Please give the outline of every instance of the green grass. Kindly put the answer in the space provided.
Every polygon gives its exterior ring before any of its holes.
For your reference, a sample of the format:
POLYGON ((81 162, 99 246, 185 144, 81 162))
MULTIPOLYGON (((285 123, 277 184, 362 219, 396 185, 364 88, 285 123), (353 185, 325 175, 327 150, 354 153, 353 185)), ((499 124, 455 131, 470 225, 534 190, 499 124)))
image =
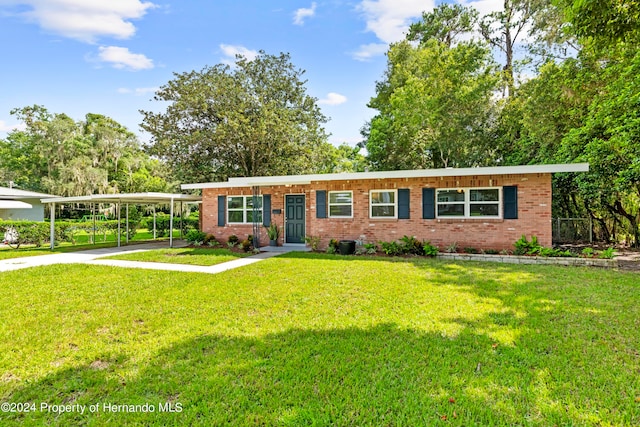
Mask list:
POLYGON ((95 414, 0 413, 0 425, 19 421, 27 425, 382 425, 489 426, 493 425, 562 426, 628 426, 640 425, 640 282, 638 274, 581 268, 443 262, 436 260, 368 259, 311 254, 289 254, 216 275, 128 269, 83 265, 62 265, 0 273, 0 401, 60 404, 154 404, 155 413, 107 413, 102 408, 95 414), (167 402, 182 405, 181 413, 158 413, 157 404, 167 402))
MULTIPOLYGON (((84 232, 76 236, 76 243, 65 242, 59 243, 52 252, 48 246, 36 247, 33 245, 24 245, 17 249, 10 248, 8 245, 0 244, 0 260, 49 254, 63 252, 72 252, 84 250, 112 247, 118 246, 114 235, 108 235, 106 241, 102 241, 102 236, 97 236, 95 244, 89 243, 90 239, 88 234, 84 232)), ((134 238, 129 241, 129 244, 143 243, 161 241, 170 239, 168 237, 164 237, 153 240, 153 233, 143 229, 138 232, 134 238)), ((180 230, 174 230, 174 238, 180 238, 180 230)), ((125 246, 127 244, 123 236, 121 240, 121 245, 125 246)))
POLYGON ((241 253, 233 252, 229 249, 213 248, 182 248, 178 249, 162 249, 118 255, 102 258, 103 259, 111 259, 135 261, 168 263, 183 264, 210 266, 251 255, 251 253, 241 253))

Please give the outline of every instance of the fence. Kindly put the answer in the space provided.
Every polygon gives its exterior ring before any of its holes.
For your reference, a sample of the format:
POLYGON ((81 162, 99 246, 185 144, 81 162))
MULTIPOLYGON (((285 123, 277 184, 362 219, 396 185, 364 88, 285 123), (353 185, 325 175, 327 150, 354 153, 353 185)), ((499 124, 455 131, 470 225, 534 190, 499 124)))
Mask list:
POLYGON ((591 218, 552 218, 552 239, 554 243, 564 243, 593 242, 593 226, 591 218))

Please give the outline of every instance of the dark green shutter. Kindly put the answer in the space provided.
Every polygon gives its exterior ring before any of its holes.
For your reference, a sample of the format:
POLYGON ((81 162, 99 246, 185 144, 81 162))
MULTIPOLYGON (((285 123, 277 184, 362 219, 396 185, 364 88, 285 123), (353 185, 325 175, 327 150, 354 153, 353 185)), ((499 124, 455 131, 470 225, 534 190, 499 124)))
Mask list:
POLYGON ((410 219, 410 189, 398 189, 398 219, 410 219))
POLYGON ((271 225, 271 196, 269 195, 263 195, 263 225, 267 227, 271 225))
POLYGON ((226 204, 226 196, 218 196, 218 226, 224 226, 226 217, 225 215, 226 209, 225 210, 226 204))
POLYGON ((435 219, 435 188, 422 188, 422 199, 423 219, 435 219))
POLYGON ((327 191, 323 190, 319 190, 321 191, 316 191, 316 218, 327 218, 327 191))
POLYGON ((518 203, 517 186, 503 186, 503 219, 518 219, 518 203))

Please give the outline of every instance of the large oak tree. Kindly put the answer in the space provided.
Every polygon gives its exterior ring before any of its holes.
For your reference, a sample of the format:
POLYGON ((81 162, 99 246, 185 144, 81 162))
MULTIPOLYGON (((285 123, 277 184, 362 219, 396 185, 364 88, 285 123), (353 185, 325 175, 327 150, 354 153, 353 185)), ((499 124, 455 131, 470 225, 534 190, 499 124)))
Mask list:
POLYGON ((164 112, 141 111, 144 117, 141 127, 152 134, 148 152, 165 160, 172 168, 178 179, 191 182, 219 180, 235 176, 277 175, 315 172, 317 165, 325 163, 323 159, 327 150, 327 136, 322 126, 326 121, 314 98, 308 95, 302 77, 304 72, 294 67, 288 54, 272 55, 261 52, 253 61, 239 56, 233 66, 220 64, 197 71, 181 73, 158 90, 154 99, 167 105, 164 112))

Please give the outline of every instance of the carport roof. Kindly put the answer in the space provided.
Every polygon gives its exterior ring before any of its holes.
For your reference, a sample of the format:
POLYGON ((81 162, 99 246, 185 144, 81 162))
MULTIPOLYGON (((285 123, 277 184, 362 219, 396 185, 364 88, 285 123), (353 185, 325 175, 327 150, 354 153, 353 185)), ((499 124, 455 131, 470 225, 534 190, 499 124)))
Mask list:
POLYGON ((41 199, 41 203, 109 203, 164 204, 173 202, 187 202, 196 203, 201 201, 201 196, 182 194, 159 193, 153 192, 147 192, 145 193, 132 193, 110 194, 99 194, 83 196, 69 197, 60 197, 41 199))

